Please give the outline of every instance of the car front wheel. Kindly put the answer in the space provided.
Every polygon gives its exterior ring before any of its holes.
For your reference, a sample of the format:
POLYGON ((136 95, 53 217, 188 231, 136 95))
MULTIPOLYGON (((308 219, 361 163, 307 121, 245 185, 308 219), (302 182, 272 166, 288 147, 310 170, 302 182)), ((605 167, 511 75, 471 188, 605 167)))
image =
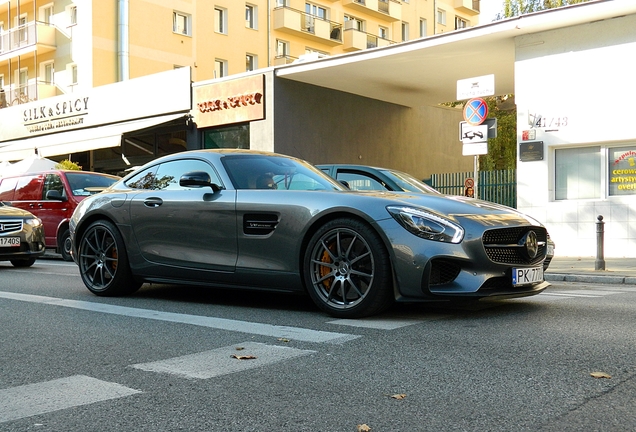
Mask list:
POLYGON ((11 264, 15 267, 29 267, 33 265, 37 259, 33 258, 28 258, 30 259, 20 259, 10 260, 11 264))
POLYGON ((93 293, 100 296, 114 296, 130 294, 138 290, 141 284, 134 280, 128 263, 126 250, 122 236, 114 225, 107 221, 95 221, 88 227, 81 238, 78 250, 78 261, 80 274, 85 285, 93 293))
POLYGON ((373 229, 361 221, 348 218, 332 220, 323 226, 311 237, 304 259, 304 279, 309 294, 316 305, 324 311, 335 317, 344 318, 355 318, 376 314, 391 306, 393 299, 392 281, 390 259, 382 241, 373 229))

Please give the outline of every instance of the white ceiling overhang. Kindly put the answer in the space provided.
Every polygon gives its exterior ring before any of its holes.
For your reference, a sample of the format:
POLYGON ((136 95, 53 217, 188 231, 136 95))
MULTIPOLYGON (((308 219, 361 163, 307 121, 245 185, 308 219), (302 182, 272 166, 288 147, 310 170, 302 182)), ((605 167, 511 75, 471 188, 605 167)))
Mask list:
POLYGON ((519 36, 562 28, 636 13, 636 2, 632 0, 596 0, 590 2, 535 13, 385 47, 372 49, 305 62, 281 66, 276 69, 276 76, 283 78, 410 107, 439 104, 456 100, 457 81, 480 76, 495 74, 495 94, 500 95, 514 93, 515 38, 519 36))

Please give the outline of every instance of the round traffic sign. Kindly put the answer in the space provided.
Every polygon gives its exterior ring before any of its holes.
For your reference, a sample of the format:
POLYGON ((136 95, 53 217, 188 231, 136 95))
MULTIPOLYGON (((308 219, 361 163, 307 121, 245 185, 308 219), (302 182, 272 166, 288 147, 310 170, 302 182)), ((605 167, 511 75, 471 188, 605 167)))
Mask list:
POLYGON ((473 178, 466 178, 464 182, 464 186, 467 188, 471 188, 474 187, 474 182, 473 178))
POLYGON ((488 114, 488 106, 485 100, 481 98, 475 98, 468 101, 465 106, 463 112, 464 118, 467 123, 471 125, 479 125, 483 123, 487 118, 488 114))

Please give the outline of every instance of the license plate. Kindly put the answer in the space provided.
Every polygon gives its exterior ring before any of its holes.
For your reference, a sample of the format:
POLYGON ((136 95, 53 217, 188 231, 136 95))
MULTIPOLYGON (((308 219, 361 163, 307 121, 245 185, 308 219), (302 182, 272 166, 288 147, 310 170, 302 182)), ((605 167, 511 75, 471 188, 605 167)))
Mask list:
POLYGON ((0 247, 4 247, 8 246, 15 247, 19 247, 20 245, 20 237, 0 237, 0 247))
POLYGON ((541 267, 534 267, 532 268, 513 268, 512 275, 512 282, 513 286, 517 286, 531 284, 544 281, 543 268, 541 267))

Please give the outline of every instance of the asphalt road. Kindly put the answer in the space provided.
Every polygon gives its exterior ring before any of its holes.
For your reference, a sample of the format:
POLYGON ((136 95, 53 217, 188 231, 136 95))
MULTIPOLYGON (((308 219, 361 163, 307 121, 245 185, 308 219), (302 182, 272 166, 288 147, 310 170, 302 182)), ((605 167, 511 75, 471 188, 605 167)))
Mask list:
POLYGON ((146 285, 131 298, 99 298, 84 288, 74 264, 46 258, 29 269, 15 269, 7 262, 0 262, 0 431, 357 431, 362 424, 374 431, 623 431, 636 429, 636 363, 636 286, 555 283, 544 293, 534 297, 468 307, 433 307, 429 305, 398 305, 379 317, 360 320, 336 320, 318 311, 306 297, 169 285, 146 285))

